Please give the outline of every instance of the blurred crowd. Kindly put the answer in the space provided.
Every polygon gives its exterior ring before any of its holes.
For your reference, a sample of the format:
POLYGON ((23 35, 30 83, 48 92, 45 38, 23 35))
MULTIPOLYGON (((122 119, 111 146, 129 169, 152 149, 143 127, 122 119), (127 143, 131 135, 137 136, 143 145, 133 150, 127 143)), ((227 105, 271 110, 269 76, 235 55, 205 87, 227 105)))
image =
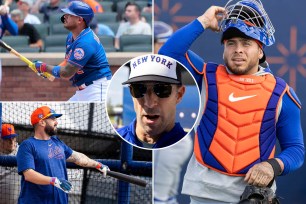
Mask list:
MULTIPOLYGON (((60 52, 65 50, 65 39, 69 31, 66 30, 62 25, 60 18, 63 14, 60 10, 69 4, 69 0, 2 0, 0 8, 0 13, 1 17, 6 16, 18 25, 18 36, 23 36, 27 37, 27 43, 22 47, 20 42, 16 51, 25 52, 51 52, 60 52), (47 49, 50 44, 59 47, 58 49, 47 49), (58 38, 63 47, 54 40, 58 38), (29 47, 34 49, 27 49, 29 47)), ((105 42, 105 50, 110 52, 115 51, 150 51, 148 46, 143 46, 139 49, 125 49, 121 44, 121 37, 128 35, 132 36, 136 35, 152 36, 152 1, 144 0, 129 1, 113 0, 81 0, 90 6, 95 13, 95 17, 90 24, 91 29, 95 32, 102 42, 106 39, 113 43, 105 42)), ((5 40, 7 36, 14 35, 7 30, 4 34, 4 41, 11 44, 5 40)), ((7 40, 15 41, 16 37, 7 38, 7 40)))

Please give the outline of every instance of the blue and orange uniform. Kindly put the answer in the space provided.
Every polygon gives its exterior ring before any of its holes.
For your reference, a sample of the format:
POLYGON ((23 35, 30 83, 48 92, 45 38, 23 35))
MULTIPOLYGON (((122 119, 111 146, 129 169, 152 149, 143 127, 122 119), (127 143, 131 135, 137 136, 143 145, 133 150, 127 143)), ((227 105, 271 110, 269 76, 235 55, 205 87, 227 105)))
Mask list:
POLYGON ((196 197, 202 197, 214 200, 224 200, 235 203, 243 191, 246 184, 243 179, 247 171, 254 165, 270 158, 279 158, 284 164, 283 176, 301 166, 304 160, 304 148, 303 135, 300 122, 300 111, 301 105, 293 90, 281 79, 272 75, 269 68, 259 67, 258 72, 253 75, 233 75, 225 66, 212 63, 207 63, 200 57, 188 49, 195 40, 205 31, 198 19, 177 31, 160 50, 159 54, 163 54, 178 60, 186 66, 193 75, 200 89, 202 101, 201 108, 203 114, 198 122, 194 146, 194 153, 189 163, 184 180, 183 193, 196 197), (276 139, 278 139, 281 149, 281 153, 274 156, 276 139))
POLYGON ((67 36, 66 45, 66 53, 65 60, 74 66, 79 68, 79 70, 70 80, 74 86, 81 86, 83 83, 87 86, 92 84, 96 80, 100 79, 104 77, 110 79, 112 75, 106 55, 105 51, 99 39, 89 27, 84 29, 76 39, 73 39, 72 32, 67 36))
MULTIPOLYGON (((169 146, 179 141, 187 134, 181 126, 180 123, 175 123, 174 127, 169 132, 165 132, 161 135, 159 140, 151 147, 153 148, 161 148, 169 146)), ((127 141, 132 144, 136 145, 140 147, 144 147, 144 144, 137 138, 136 131, 136 118, 127 126, 125 126, 116 130, 119 134, 121 136, 127 141)))
MULTIPOLYGON (((68 101, 101 101, 105 99, 106 95, 106 90, 112 75, 105 51, 99 39, 89 27, 90 23, 94 16, 94 12, 89 5, 81 1, 70 1, 67 8, 60 9, 63 13, 61 20, 65 25, 68 21, 65 19, 69 16, 77 16, 83 19, 78 29, 71 29, 66 27, 70 32, 66 39, 66 47, 65 60, 57 66, 53 66, 47 70, 47 64, 39 61, 34 64, 39 73, 49 72, 50 73, 57 78, 61 78, 61 72, 66 69, 70 72, 73 68, 73 73, 69 74, 69 78, 73 85, 78 89, 75 94, 68 101)), ((67 76, 63 78, 68 78, 67 76)))

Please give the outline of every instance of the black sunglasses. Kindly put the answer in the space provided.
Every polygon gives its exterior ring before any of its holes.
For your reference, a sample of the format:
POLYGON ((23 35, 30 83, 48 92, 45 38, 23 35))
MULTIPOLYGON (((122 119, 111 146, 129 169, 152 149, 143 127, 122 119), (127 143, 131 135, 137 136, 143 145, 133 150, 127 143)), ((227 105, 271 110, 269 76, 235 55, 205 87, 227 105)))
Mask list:
MULTIPOLYGON (((153 86, 153 90, 156 95, 160 98, 166 98, 170 96, 172 92, 172 88, 171 84, 154 84, 153 86)), ((129 85, 131 95, 135 98, 141 98, 146 94, 147 90, 147 86, 144 84, 136 83, 138 84, 130 84, 130 87, 129 85)))

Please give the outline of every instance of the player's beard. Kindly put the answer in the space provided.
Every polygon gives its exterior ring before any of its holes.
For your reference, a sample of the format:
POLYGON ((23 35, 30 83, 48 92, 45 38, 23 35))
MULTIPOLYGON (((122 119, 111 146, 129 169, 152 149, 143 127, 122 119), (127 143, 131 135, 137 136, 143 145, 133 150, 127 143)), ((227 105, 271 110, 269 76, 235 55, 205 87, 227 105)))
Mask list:
POLYGON ((54 127, 51 126, 47 123, 44 130, 45 130, 46 134, 48 134, 50 136, 56 135, 57 133, 57 129, 58 128, 54 127))
POLYGON ((231 67, 226 59, 225 60, 225 64, 228 69, 234 74, 237 75, 247 75, 245 74, 250 73, 248 72, 254 68, 250 66, 249 66, 245 68, 231 67))
POLYGON ((70 31, 76 29, 77 27, 77 25, 73 25, 66 23, 68 24, 64 24, 64 27, 68 30, 70 31))

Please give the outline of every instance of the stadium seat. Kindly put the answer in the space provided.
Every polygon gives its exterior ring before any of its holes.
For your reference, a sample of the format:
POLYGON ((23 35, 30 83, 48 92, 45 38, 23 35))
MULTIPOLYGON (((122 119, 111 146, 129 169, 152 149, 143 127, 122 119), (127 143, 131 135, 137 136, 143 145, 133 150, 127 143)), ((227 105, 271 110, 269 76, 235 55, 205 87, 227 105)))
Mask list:
POLYGON ((34 13, 36 14, 32 14, 38 17, 42 24, 44 23, 44 14, 42 13, 34 13))
MULTIPOLYGON (((49 33, 52 34, 53 32, 53 25, 56 24, 62 24, 61 19, 61 15, 62 17, 63 13, 59 13, 57 14, 52 14, 49 18, 49 25, 50 29, 49 33)), ((63 28, 64 30, 64 27, 63 28)))
POLYGON ((50 35, 45 38, 45 52, 65 52, 66 50, 66 46, 65 46, 67 35, 50 35))
POLYGON ((100 1, 98 2, 102 5, 104 13, 105 12, 112 12, 112 10, 113 2, 107 1, 100 1))
POLYGON ((96 12, 95 17, 98 22, 99 23, 103 23, 116 22, 116 19, 117 13, 113 12, 104 12, 102 13, 97 13, 96 12))
POLYGON ((116 22, 108 22, 110 23, 105 23, 105 25, 109 26, 116 36, 117 31, 119 27, 120 23, 116 22))
POLYGON ((60 35, 65 34, 67 35, 70 31, 65 28, 64 27, 62 23, 58 23, 60 24, 55 24, 51 25, 52 27, 52 29, 49 29, 53 31, 49 33, 51 34, 49 35, 60 35))
POLYGON ((36 53, 40 52, 40 48, 35 48, 37 47, 33 48, 35 47, 17 47, 16 50, 17 51, 21 53, 36 53))
POLYGON ((120 51, 125 52, 152 52, 152 36, 150 35, 122 35, 119 40, 120 40, 120 51))
POLYGON ((152 13, 144 12, 142 12, 141 15, 142 16, 147 20, 145 21, 151 25, 152 25, 152 13))
POLYGON ((33 24, 33 25, 36 29, 40 35, 43 40, 44 40, 47 35, 49 35, 49 25, 44 23, 42 24, 33 24))
MULTIPOLYGON (((4 36, 3 35, 2 40, 14 49, 17 50, 20 48, 24 48, 29 47, 29 37, 27 36, 23 36, 19 35, 21 36, 4 36)), ((6 52, 6 50, 2 48, 1 47, 1 52, 6 52)))
POLYGON ((114 38, 111 36, 105 35, 102 35, 98 36, 102 45, 103 45, 105 51, 108 52, 116 52, 116 50, 114 46, 114 38))

